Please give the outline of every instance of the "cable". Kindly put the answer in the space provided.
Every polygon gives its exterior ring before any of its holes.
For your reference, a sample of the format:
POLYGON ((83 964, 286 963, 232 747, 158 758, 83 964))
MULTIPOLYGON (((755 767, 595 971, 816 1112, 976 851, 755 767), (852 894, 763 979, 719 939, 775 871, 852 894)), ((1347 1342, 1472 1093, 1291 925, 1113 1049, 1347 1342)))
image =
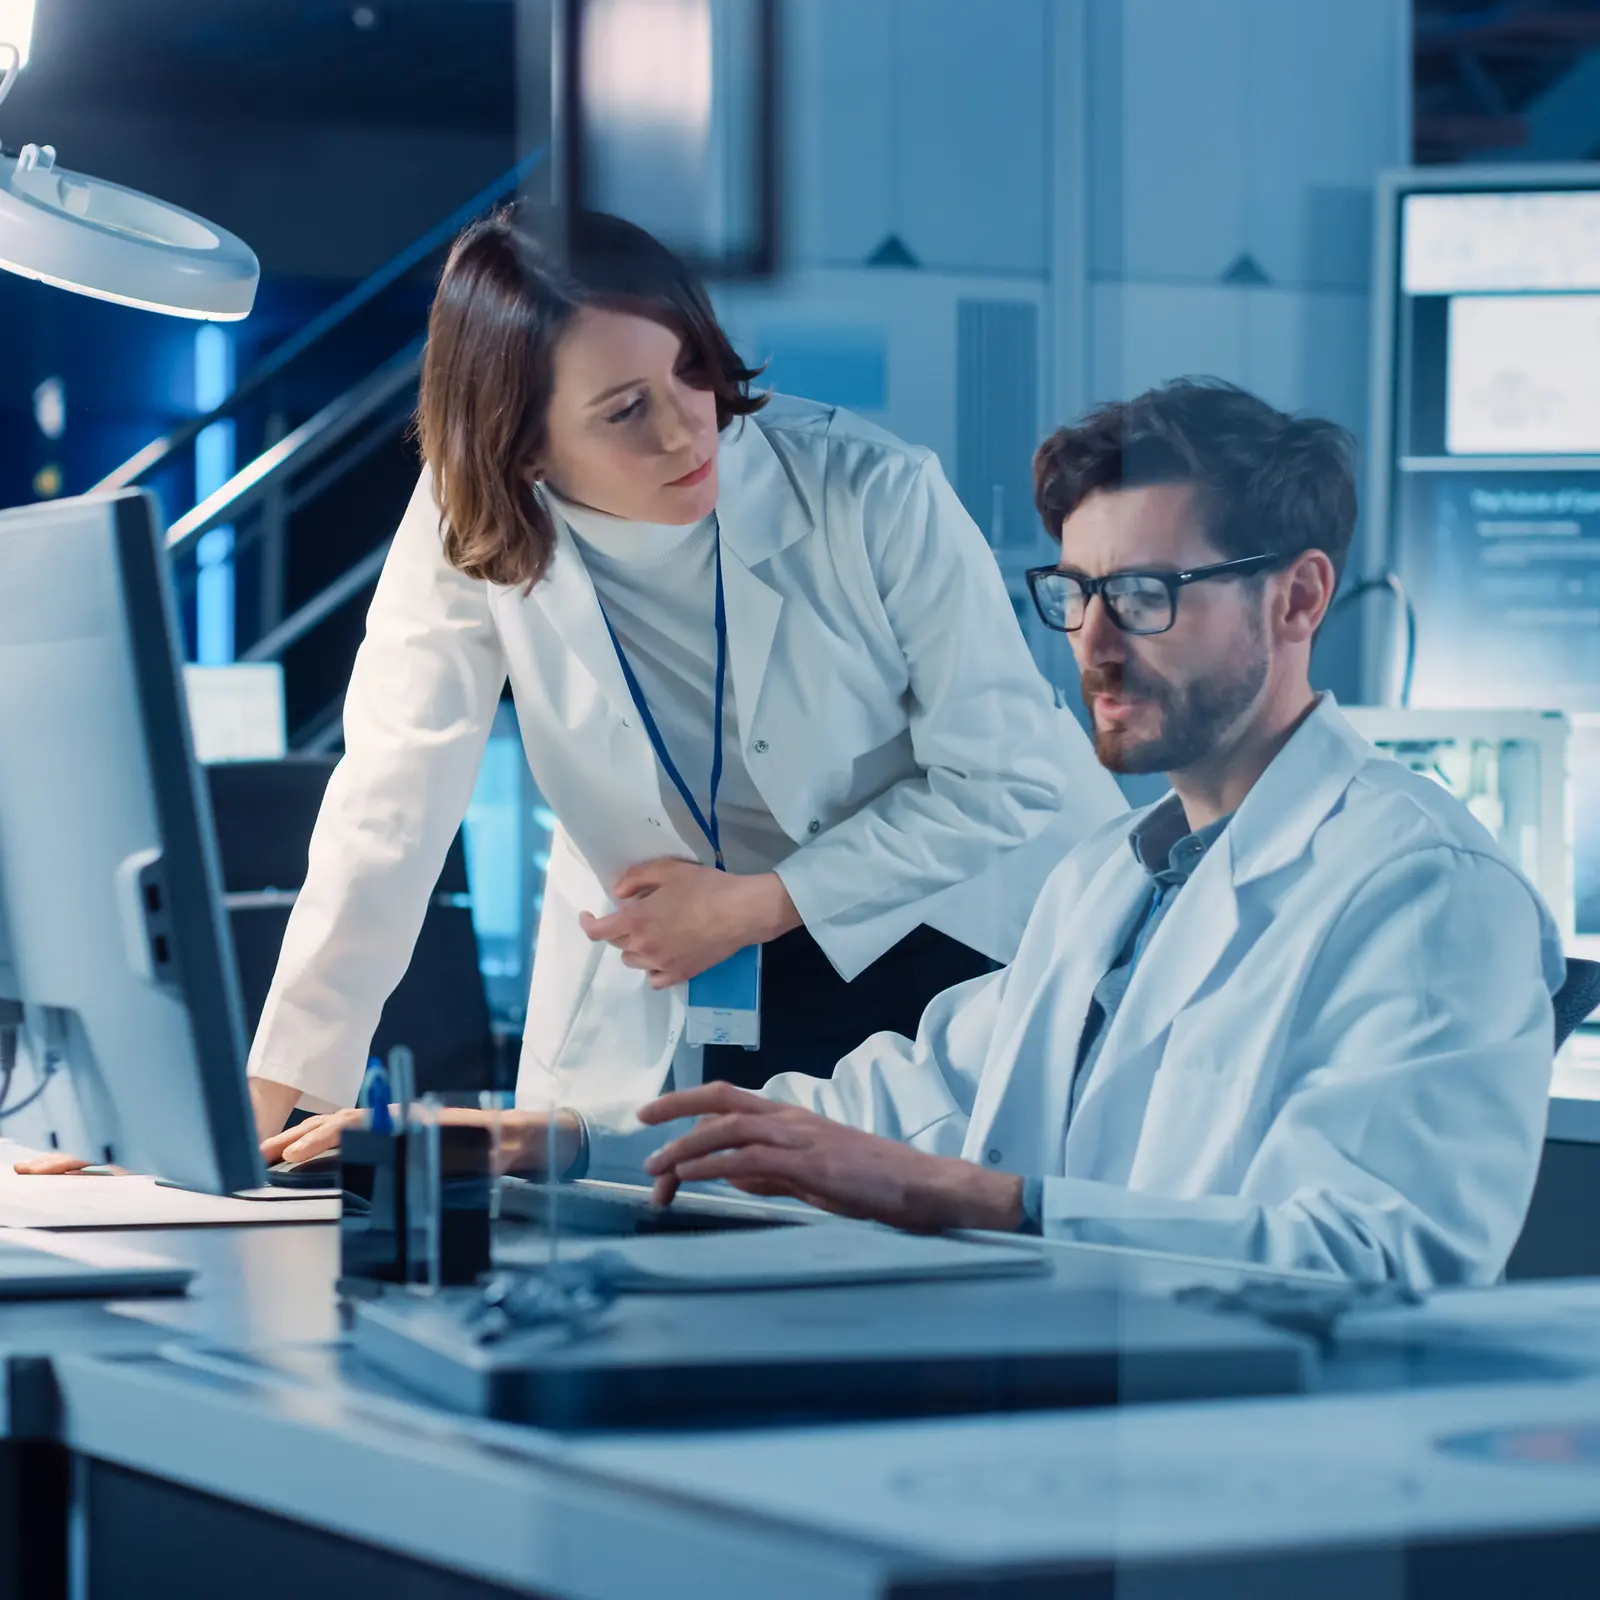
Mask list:
POLYGON ((19 1040, 24 1019, 23 1007, 15 1002, 0 1001, 0 1123, 26 1109, 39 1099, 57 1070, 58 1060, 54 1051, 47 1051, 40 1080, 31 1093, 14 1106, 9 1104, 10 1096, 20 1052, 19 1040))
POLYGON ((1360 581, 1336 597, 1330 610, 1330 616, 1369 594, 1384 591, 1392 594, 1400 606, 1405 623, 1406 639, 1399 703, 1402 708, 1409 707, 1414 677, 1417 642, 1417 620, 1414 606, 1397 573, 1390 569, 1373 578, 1360 581))
MULTIPOLYGON (((45 1069, 41 1079, 32 1092, 14 1106, 7 1106, 0 1100, 0 1123, 30 1107, 41 1097, 49 1085, 56 1069, 52 1062, 45 1069)), ((4 1084, 4 1091, 8 1096, 10 1084, 10 1073, 8 1072, 4 1084)))

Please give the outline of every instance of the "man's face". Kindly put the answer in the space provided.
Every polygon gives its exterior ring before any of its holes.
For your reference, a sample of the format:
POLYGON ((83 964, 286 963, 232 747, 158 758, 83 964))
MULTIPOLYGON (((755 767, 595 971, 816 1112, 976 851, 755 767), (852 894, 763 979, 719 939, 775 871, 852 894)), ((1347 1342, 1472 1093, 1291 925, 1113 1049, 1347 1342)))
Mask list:
MULTIPOLYGON (((1080 670, 1083 696, 1091 715, 1096 753, 1104 767, 1120 773, 1180 772, 1224 751, 1261 699, 1270 666, 1260 581, 1223 579, 1198 582, 1179 589, 1173 627, 1160 635, 1137 636, 1124 633, 1114 624, 1100 596, 1090 600, 1082 628, 1069 636, 1080 670)), ((1207 542, 1189 485, 1170 484, 1092 493, 1063 524, 1059 567, 1091 578, 1136 569, 1176 572, 1217 563, 1227 558, 1207 542)))

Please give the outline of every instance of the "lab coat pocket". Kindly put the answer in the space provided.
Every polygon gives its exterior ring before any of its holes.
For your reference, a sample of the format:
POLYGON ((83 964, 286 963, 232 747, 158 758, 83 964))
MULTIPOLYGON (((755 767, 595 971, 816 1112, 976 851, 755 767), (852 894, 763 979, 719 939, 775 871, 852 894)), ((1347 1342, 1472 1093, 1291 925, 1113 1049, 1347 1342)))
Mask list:
POLYGON ((1222 1174, 1233 1172, 1249 1142, 1245 1139, 1259 1044, 1248 1027, 1219 1032, 1193 1017, 1180 1017, 1170 1030, 1152 1083, 1140 1148, 1132 1179, 1134 1186, 1159 1188, 1166 1193, 1214 1193, 1223 1183, 1222 1174))

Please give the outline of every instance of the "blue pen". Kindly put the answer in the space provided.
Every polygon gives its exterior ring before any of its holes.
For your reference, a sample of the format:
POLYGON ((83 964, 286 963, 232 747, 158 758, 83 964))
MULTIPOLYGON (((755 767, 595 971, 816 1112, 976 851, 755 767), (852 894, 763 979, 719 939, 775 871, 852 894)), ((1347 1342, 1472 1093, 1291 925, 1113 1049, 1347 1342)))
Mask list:
POLYGON ((390 1108, 390 1088, 387 1075, 382 1063, 376 1056, 369 1060, 359 1099, 368 1111, 368 1127, 372 1132, 389 1133, 394 1132, 390 1108))

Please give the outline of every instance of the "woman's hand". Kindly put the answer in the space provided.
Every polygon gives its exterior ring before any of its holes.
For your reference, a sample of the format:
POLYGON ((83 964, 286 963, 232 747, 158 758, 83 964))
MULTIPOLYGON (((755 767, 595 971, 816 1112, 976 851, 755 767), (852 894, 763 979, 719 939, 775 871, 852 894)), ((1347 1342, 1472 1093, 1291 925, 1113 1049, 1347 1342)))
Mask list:
MULTIPOLYGON (((516 1110, 498 1113, 464 1108, 442 1108, 438 1115, 441 1125, 490 1127, 493 1139, 496 1170, 543 1175, 550 1148, 550 1117, 547 1113, 516 1110)), ((368 1113, 358 1109, 346 1109, 310 1118, 261 1142, 261 1153, 268 1166, 284 1160, 298 1163, 339 1147, 343 1130, 365 1126, 368 1113)), ((582 1135, 580 1125, 572 1113, 558 1112, 555 1118, 555 1162, 560 1172, 565 1172, 577 1158, 582 1135)), ((391 1116, 398 1126, 402 1107, 391 1106, 391 1116)))
POLYGON ((265 1140, 281 1131, 289 1115, 294 1109, 300 1097, 299 1088, 252 1075, 246 1080, 255 1121, 258 1139, 265 1140))
POLYGON ((659 859, 629 869, 612 889, 619 911, 602 918, 580 913, 580 925, 590 940, 608 942, 620 950, 625 965, 648 972, 651 986, 658 989, 684 983, 748 945, 766 943, 802 924, 786 888, 776 873, 737 875, 683 860, 659 859))

